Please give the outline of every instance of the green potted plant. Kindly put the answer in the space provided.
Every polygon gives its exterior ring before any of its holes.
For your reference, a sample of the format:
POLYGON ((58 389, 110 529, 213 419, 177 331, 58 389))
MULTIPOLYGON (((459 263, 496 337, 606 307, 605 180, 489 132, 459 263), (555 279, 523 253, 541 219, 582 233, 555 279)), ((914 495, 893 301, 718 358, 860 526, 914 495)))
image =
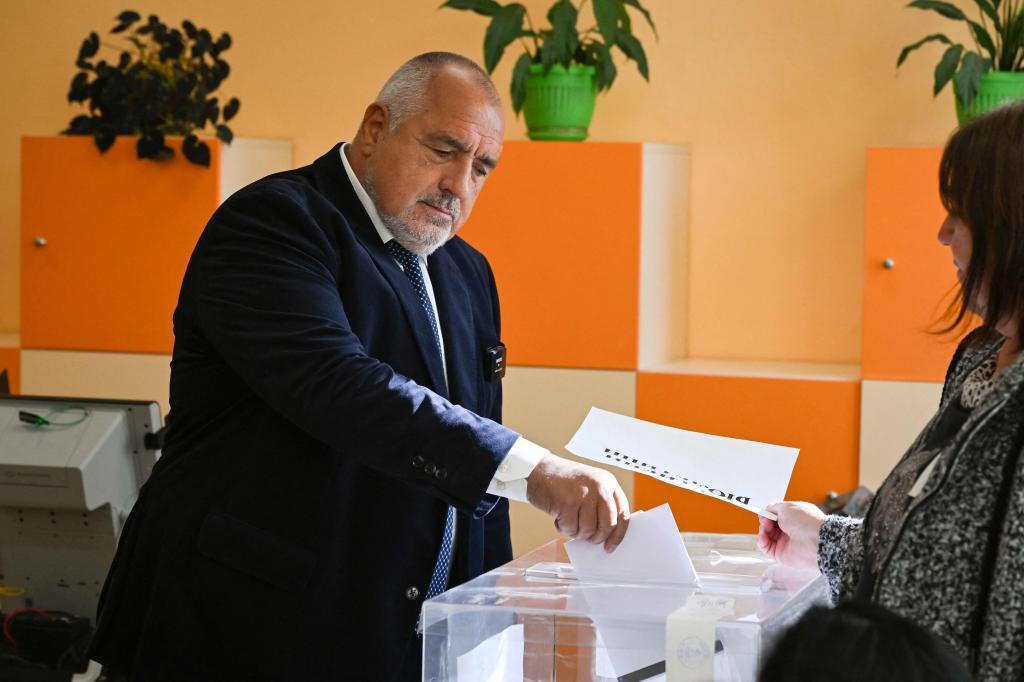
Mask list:
POLYGON ((953 3, 935 0, 913 0, 907 7, 936 12, 947 18, 965 23, 972 41, 969 47, 954 42, 944 34, 932 34, 903 48, 898 58, 897 67, 901 65, 910 53, 927 43, 938 42, 947 46, 935 69, 933 94, 937 95, 952 80, 958 121, 962 124, 1008 101, 1024 98, 1024 0, 972 0, 977 7, 977 21, 971 18, 953 3))
POLYGON ((492 18, 484 37, 484 66, 492 74, 508 46, 517 40, 525 50, 514 65, 510 89, 513 109, 518 114, 524 112, 529 138, 536 140, 584 140, 592 117, 597 93, 609 89, 616 77, 617 71, 611 52, 615 47, 636 64, 638 70, 645 80, 649 80, 647 57, 642 45, 632 32, 632 21, 627 7, 640 13, 658 37, 650 13, 636 0, 590 0, 595 23, 581 33, 577 28, 578 17, 587 0, 574 4, 569 0, 556 0, 547 13, 550 28, 537 29, 525 6, 519 3, 501 4, 495 0, 448 0, 441 7, 470 11, 492 18))
POLYGON ((120 34, 134 27, 121 47, 101 43, 98 35, 93 31, 83 42, 75 63, 79 70, 72 80, 67 101, 87 104, 88 113, 75 116, 63 135, 92 135, 100 152, 105 152, 119 135, 138 135, 137 157, 159 160, 169 158, 174 151, 165 144, 165 136, 183 136, 182 152, 189 161, 205 166, 210 164, 210 147, 196 135, 210 124, 217 138, 228 144, 234 137, 227 123, 237 114, 240 104, 236 97, 221 106, 214 94, 231 71, 222 55, 231 45, 231 37, 224 32, 215 40, 209 31, 185 20, 179 29, 169 27, 152 14, 144 23, 137 12, 128 10, 119 14, 111 33, 120 34), (117 62, 110 63, 103 59, 93 62, 102 46, 117 54, 117 62))

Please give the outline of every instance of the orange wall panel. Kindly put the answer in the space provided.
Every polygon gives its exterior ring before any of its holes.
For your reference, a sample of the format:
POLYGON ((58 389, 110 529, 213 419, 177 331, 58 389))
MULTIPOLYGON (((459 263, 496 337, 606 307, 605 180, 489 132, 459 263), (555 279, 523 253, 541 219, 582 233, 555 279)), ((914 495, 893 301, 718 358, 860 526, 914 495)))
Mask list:
POLYGON ((636 368, 638 328, 642 144, 506 142, 499 165, 489 178, 462 236, 487 256, 494 270, 501 300, 503 331, 510 365, 612 369, 636 368))
POLYGON ((168 143, 177 150, 173 159, 162 163, 136 159, 134 138, 121 138, 102 156, 89 137, 24 137, 22 142, 21 329, 22 347, 30 348, 166 353, 172 350, 172 314, 188 259, 199 234, 219 201, 220 144, 211 141, 211 164, 209 169, 186 162, 180 151, 180 141, 168 143), (41 248, 35 245, 36 237, 45 237, 47 244, 41 248))
POLYGON ((938 336, 929 332, 937 327, 957 285, 956 275, 949 249, 937 242, 937 232, 946 215, 938 194, 938 169, 942 150, 937 148, 874 148, 867 152, 864 254, 864 276, 862 350, 863 378, 911 381, 941 381, 955 347, 952 335, 938 336), (882 263, 891 258, 895 266, 888 270, 882 263))
POLYGON ((17 348, 12 348, 0 347, 0 372, 7 370, 10 383, 10 388, 13 393, 18 393, 20 389, 20 350, 17 348))
MULTIPOLYGON (((820 502, 830 490, 842 492, 857 486, 860 388, 858 382, 640 373, 637 379, 637 418, 683 429, 801 448, 787 492, 787 499, 820 502)), ((644 510, 668 501, 682 531, 756 533, 757 516, 703 495, 668 485, 644 475, 636 475, 634 485, 635 507, 644 510)))

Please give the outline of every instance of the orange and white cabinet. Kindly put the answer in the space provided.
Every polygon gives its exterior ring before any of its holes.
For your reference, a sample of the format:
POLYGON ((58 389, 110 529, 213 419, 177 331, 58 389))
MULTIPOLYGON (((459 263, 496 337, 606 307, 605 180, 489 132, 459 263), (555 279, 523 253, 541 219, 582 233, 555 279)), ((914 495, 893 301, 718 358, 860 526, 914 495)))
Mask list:
POLYGON ((862 384, 860 482, 875 490, 937 409, 945 371, 957 344, 954 335, 934 333, 942 327, 942 315, 956 293, 957 281, 949 250, 937 242, 937 232, 946 215, 938 194, 938 170, 942 149, 926 148, 872 148, 867 151, 864 256, 864 282, 862 344, 862 384))
MULTIPOLYGON (((593 405, 625 415, 635 415, 637 369, 648 364, 665 361, 684 352, 686 343, 687 245, 689 150, 683 146, 640 143, 570 143, 509 141, 504 146, 501 162, 489 179, 461 236, 486 255, 493 269, 501 301, 503 339, 508 347, 508 371, 504 381, 504 424, 563 456, 571 456, 562 449, 593 405)), ((551 518, 525 505, 512 505, 513 546, 517 556, 556 537, 551 518)), ((611 469, 632 499, 633 472, 611 469)))
POLYGON ((686 344, 689 152, 684 146, 642 143, 509 142, 504 145, 501 162, 489 179, 461 236, 489 258, 501 297, 503 331, 510 365, 618 370, 629 370, 680 355, 686 344))
POLYGON ((289 141, 236 139, 230 146, 211 139, 211 165, 207 168, 188 163, 180 152, 180 139, 169 143, 177 153, 166 163, 136 159, 134 138, 120 138, 102 155, 89 137, 24 137, 21 150, 21 392, 31 394, 159 400, 165 412, 170 353, 173 345, 172 316, 185 267, 199 233, 222 200, 248 182, 291 166, 293 153, 289 141))
POLYGON ((10 390, 14 393, 20 392, 20 361, 19 342, 17 334, 0 334, 0 373, 6 371, 10 390))

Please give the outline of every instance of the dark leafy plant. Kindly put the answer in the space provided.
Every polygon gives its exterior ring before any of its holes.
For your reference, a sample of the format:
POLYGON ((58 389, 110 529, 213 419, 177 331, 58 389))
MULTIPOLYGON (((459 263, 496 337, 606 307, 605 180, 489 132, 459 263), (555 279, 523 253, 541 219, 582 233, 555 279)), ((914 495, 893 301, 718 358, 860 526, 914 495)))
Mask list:
POLYGON ((230 66, 221 56, 231 45, 231 37, 224 32, 215 40, 209 31, 185 20, 179 29, 169 27, 152 14, 144 23, 139 14, 129 10, 118 14, 112 34, 125 34, 123 48, 102 43, 94 31, 83 42, 76 61, 79 72, 72 78, 67 101, 86 104, 89 113, 74 117, 62 135, 92 135, 98 148, 104 153, 119 135, 138 135, 137 157, 159 160, 169 159, 174 151, 164 143, 166 135, 184 136, 182 151, 188 161, 209 167, 210 147, 196 136, 209 124, 217 138, 229 144, 234 136, 227 124, 239 111, 240 101, 232 97, 222 108, 217 97, 212 96, 230 73, 230 66), (119 54, 116 62, 94 61, 101 46, 119 54))
POLYGON ((911 52, 930 42, 938 42, 947 46, 935 69, 933 94, 936 95, 953 79, 957 94, 965 111, 969 109, 977 93, 982 75, 992 69, 999 71, 1024 71, 1024 0, 973 0, 978 9, 978 21, 972 19, 954 3, 935 0, 913 0, 906 7, 934 11, 949 19, 965 22, 973 42, 971 49, 953 41, 944 34, 932 34, 902 49, 896 67, 901 65, 911 52))
POLYGON ((633 34, 628 6, 640 13, 657 36, 657 32, 649 12, 636 0, 591 0, 595 24, 581 33, 577 29, 578 15, 588 0, 581 0, 578 6, 567 0, 556 0, 547 13, 550 28, 535 29, 526 7, 519 3, 501 4, 495 0, 448 0, 440 7, 470 11, 492 18, 484 37, 484 66, 492 74, 508 46, 518 40, 525 50, 515 64, 510 88, 513 108, 518 115, 525 101, 531 64, 543 64, 545 75, 557 63, 567 68, 572 64, 595 66, 598 92, 609 89, 618 74, 612 58, 612 48, 618 48, 628 60, 634 61, 643 79, 649 80, 648 62, 642 44, 633 34))

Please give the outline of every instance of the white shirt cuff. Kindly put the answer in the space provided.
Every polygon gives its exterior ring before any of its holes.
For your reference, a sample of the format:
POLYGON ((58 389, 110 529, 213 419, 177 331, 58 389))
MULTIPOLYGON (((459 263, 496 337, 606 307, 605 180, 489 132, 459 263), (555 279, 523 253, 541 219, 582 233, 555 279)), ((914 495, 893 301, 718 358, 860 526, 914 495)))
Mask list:
POLYGON ((488 494, 504 497, 514 501, 527 502, 527 478, 544 455, 551 454, 548 450, 520 436, 515 442, 498 468, 487 489, 488 494))

